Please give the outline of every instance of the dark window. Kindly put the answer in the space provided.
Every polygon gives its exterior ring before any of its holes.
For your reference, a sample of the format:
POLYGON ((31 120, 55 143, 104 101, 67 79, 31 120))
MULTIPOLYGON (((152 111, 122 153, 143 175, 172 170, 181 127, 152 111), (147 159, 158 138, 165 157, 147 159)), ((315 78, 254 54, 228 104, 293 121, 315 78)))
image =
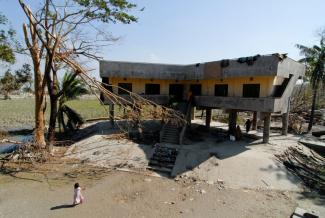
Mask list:
POLYGON ((132 83, 118 83, 118 85, 120 88, 118 90, 118 94, 128 94, 128 92, 126 91, 132 92, 132 83))
POLYGON ((258 98, 260 94, 260 84, 243 84, 243 97, 247 97, 258 98))
POLYGON ((184 91, 184 85, 180 84, 170 84, 169 87, 169 95, 174 96, 176 100, 182 100, 184 91))
POLYGON ((113 91, 112 86, 110 86, 109 82, 109 78, 107 77, 103 77, 102 80, 102 84, 107 90, 112 92, 113 91))
POLYGON ((145 84, 145 94, 148 95, 159 95, 160 93, 160 84, 145 84))
POLYGON ((227 97, 228 95, 228 84, 216 84, 215 87, 215 96, 227 97))
POLYGON ((200 84, 191 84, 190 87, 190 91, 191 91, 193 96, 200 96, 201 94, 202 85, 200 84))

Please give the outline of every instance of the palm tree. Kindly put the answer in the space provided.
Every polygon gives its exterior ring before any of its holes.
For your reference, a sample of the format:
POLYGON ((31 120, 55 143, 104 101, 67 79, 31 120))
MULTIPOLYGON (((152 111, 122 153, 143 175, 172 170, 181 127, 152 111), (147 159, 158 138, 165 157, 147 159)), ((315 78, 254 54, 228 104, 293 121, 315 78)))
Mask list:
POLYGON ((66 102, 70 100, 75 99, 80 95, 88 93, 88 91, 83 81, 77 78, 76 77, 77 74, 67 73, 65 73, 61 83, 61 94, 62 94, 59 99, 58 116, 58 118, 59 128, 61 132, 61 124, 63 127, 64 131, 73 130, 84 122, 80 114, 79 114, 74 110, 68 106, 67 107, 66 102), (64 119, 64 115, 66 115, 67 119, 67 124, 64 119))
POLYGON ((312 103, 311 110, 310 118, 308 127, 308 131, 311 131, 313 124, 314 117, 314 113, 316 106, 316 101, 319 88, 321 84, 325 84, 325 70, 324 72, 325 64, 325 34, 321 35, 320 43, 319 45, 315 45, 311 47, 308 47, 303 45, 297 44, 296 47, 300 50, 300 54, 305 56, 304 58, 300 60, 300 62, 304 62, 306 65, 307 69, 307 76, 311 77, 310 78, 310 81, 312 85, 313 93, 312 103))

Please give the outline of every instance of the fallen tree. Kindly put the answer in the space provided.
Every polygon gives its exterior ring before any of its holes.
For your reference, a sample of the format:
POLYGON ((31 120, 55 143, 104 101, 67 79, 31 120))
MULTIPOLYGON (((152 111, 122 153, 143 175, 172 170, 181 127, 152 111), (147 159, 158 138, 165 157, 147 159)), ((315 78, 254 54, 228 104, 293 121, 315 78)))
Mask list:
POLYGON ((304 184, 311 189, 318 191, 321 194, 325 194, 325 158, 316 153, 311 150, 304 147, 290 147, 281 154, 276 156, 281 163, 292 173, 301 179, 304 184))

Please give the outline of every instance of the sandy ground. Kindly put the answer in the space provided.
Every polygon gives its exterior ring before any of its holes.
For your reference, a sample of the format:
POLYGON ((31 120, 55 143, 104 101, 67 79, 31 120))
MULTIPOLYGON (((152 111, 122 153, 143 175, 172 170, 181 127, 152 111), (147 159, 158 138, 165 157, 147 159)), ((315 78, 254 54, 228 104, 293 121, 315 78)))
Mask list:
POLYGON ((114 171, 99 181, 92 185, 86 186, 86 190, 83 193, 86 199, 84 204, 73 207, 68 207, 72 200, 73 191, 72 187, 75 180, 71 180, 71 184, 56 186, 50 186, 44 181, 40 182, 21 180, 12 182, 2 183, 0 191, 0 217, 289 217, 296 205, 288 193, 273 191, 259 191, 247 189, 225 189, 219 190, 213 185, 209 185, 205 183, 183 183, 164 178, 148 177, 144 175, 124 172, 118 172, 114 171))
MULTIPOLYGON (((88 138, 77 143, 68 150, 65 157, 60 161, 66 161, 72 158, 77 159, 76 163, 70 164, 62 170, 55 163, 49 166, 52 170, 48 173, 36 173, 30 172, 12 177, 5 175, 0 175, 0 217, 289 217, 297 206, 314 211, 324 216, 325 212, 325 200, 309 193, 304 193, 299 181, 288 173, 274 158, 274 154, 282 152, 286 147, 297 145, 297 137, 292 135, 284 137, 274 132, 271 136, 270 144, 260 144, 261 140, 245 140, 237 142, 224 141, 218 142, 212 132, 203 134, 204 141, 194 142, 187 142, 187 145, 177 146, 179 153, 176 163, 172 173, 177 179, 170 178, 163 174, 153 173, 145 169, 153 150, 153 146, 139 144, 125 139, 107 138, 107 134, 115 132, 107 129, 107 123, 100 123, 98 127, 100 134, 93 134, 88 138), (87 190, 83 191, 87 201, 83 204, 75 207, 68 206, 72 202, 73 184, 77 181, 87 190), (97 173, 96 167, 88 169, 88 166, 97 167, 103 167, 105 173, 97 173), (138 173, 118 171, 120 170, 138 171, 138 173), (80 173, 83 169, 87 173, 80 173)), ((219 123, 212 122, 212 126, 224 127, 219 123)))

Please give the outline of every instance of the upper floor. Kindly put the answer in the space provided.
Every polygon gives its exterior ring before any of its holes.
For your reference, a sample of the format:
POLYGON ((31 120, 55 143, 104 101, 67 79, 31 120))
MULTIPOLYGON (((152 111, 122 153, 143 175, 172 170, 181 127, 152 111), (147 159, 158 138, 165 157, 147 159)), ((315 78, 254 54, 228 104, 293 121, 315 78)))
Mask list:
POLYGON ((272 112, 285 111, 286 105, 285 101, 291 94, 294 85, 299 77, 303 76, 305 70, 304 65, 282 55, 274 54, 275 55, 258 56, 190 65, 177 65, 155 64, 138 63, 103 61, 100 62, 100 74, 104 83, 113 85, 112 92, 122 95, 126 93, 123 89, 140 94, 161 104, 167 104, 170 98, 182 99, 186 99, 189 92, 195 96, 195 104, 198 106, 244 110, 256 110, 258 105, 259 111, 272 112))

